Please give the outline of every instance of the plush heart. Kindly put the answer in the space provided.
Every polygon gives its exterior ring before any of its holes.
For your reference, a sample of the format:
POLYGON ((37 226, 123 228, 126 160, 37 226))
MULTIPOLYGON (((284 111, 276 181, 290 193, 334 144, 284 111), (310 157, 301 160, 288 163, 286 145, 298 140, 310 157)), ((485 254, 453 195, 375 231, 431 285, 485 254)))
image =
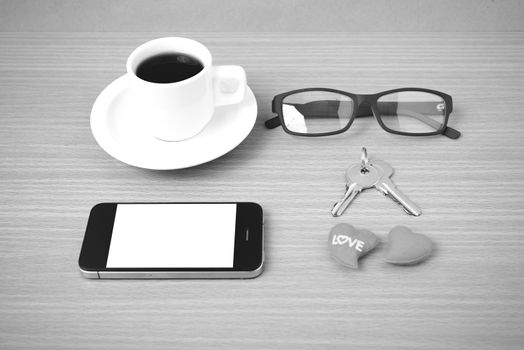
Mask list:
POLYGON ((336 261, 345 266, 356 269, 358 268, 358 259, 376 247, 378 243, 378 237, 369 230, 358 230, 349 224, 341 223, 332 228, 328 236, 328 242, 331 255, 336 261))
POLYGON ((431 255, 433 243, 427 236, 413 232, 408 228, 404 226, 397 226, 391 230, 388 236, 388 243, 385 255, 385 261, 392 264, 401 265, 412 265, 417 264, 427 259, 431 255))

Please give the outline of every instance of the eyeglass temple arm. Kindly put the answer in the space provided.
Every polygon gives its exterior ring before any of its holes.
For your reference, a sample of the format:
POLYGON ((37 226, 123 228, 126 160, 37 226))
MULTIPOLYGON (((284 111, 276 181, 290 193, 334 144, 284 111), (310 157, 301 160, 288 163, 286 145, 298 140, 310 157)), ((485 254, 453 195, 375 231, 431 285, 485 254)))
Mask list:
MULTIPOLYGON (((410 116, 419 120, 436 129, 440 128, 440 123, 422 114, 406 110, 401 110, 404 115, 410 116)), ((384 110, 385 115, 396 113, 400 111, 396 102, 382 102, 381 106, 384 110)), ((373 116, 371 108, 367 105, 361 105, 355 117, 362 117, 373 116)), ((443 133, 446 136, 452 139, 456 139, 460 137, 461 133, 455 129, 447 126, 443 133)), ((275 128, 281 125, 279 117, 277 116, 266 121, 265 124, 266 128, 271 129, 275 128)), ((311 102, 306 104, 292 104, 298 109, 310 107, 313 103, 313 109, 315 102, 311 102)), ((427 112, 434 112, 434 103, 430 102, 431 107, 427 112)), ((428 104, 425 102, 413 102, 418 104, 428 104)), ((338 108, 339 102, 337 101, 336 107, 338 108)), ((420 105, 417 107, 420 108, 420 105)), ((325 108, 324 104, 323 108, 325 108)))

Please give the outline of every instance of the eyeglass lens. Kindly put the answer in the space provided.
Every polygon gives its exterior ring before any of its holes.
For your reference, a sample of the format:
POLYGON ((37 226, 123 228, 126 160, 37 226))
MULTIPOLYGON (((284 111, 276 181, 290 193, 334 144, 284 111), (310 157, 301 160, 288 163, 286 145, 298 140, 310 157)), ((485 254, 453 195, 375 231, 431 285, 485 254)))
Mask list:
POLYGON ((382 96, 377 100, 378 112, 380 118, 386 127, 392 130, 407 133, 429 133, 437 131, 443 127, 446 113, 446 108, 445 101, 439 96, 431 93, 416 91, 403 91, 382 96))
POLYGON ((338 93, 318 90, 319 91, 306 91, 293 94, 285 97, 282 103, 282 114, 286 128, 293 132, 303 134, 315 134, 335 132, 344 128, 348 125, 353 114, 354 102, 350 97, 338 93))

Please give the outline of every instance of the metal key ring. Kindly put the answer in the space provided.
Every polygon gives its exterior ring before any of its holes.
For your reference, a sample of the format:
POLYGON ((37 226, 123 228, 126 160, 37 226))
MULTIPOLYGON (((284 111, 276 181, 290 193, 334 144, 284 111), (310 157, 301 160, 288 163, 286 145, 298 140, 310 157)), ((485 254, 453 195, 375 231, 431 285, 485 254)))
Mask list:
POLYGON ((367 173, 368 171, 369 161, 367 153, 367 149, 364 147, 362 147, 361 160, 361 172, 363 173, 367 173))

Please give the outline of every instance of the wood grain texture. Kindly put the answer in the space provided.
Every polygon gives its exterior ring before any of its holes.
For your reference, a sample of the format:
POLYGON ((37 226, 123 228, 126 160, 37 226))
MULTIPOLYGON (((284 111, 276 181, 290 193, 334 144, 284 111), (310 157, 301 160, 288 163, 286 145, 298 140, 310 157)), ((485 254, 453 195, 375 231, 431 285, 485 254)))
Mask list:
POLYGON ((175 33, 179 31, 286 32, 309 32, 313 30, 323 32, 405 32, 410 31, 433 32, 491 32, 495 31, 512 32, 524 32, 522 17, 524 6, 521 0, 496 1, 492 0, 405 0, 401 1, 379 0, 355 0, 351 1, 337 0, 274 0, 256 1, 234 0, 222 1, 218 7, 214 0, 157 0, 146 3, 141 0, 46 0, 0 0, 0 32, 43 32, 83 32, 87 31, 112 32, 168 31, 175 33))
POLYGON ((521 349, 524 345, 524 34, 335 34, 177 33, 199 39, 213 51, 215 63, 244 65, 259 104, 259 117, 253 132, 237 149, 210 163, 186 170, 160 172, 137 169, 116 161, 99 149, 89 129, 89 111, 99 91, 124 72, 126 57, 134 47, 149 39, 175 33, 54 33, 0 33, 0 252, 0 348, 228 348, 255 349, 260 348, 521 349), (77 259, 89 210, 96 203, 106 201, 257 201, 265 208, 267 269, 258 279, 230 281, 96 281, 83 279, 78 272, 77 259), (309 86, 325 86, 364 94, 397 87, 418 86, 441 90, 453 96, 455 108, 449 124, 464 133, 456 142, 444 137, 412 138, 386 134, 373 119, 358 119, 346 134, 323 138, 293 138, 279 129, 265 130, 262 122, 270 116, 270 100, 276 93, 309 86), (390 266, 382 261, 383 247, 364 259, 360 271, 350 271, 336 265, 328 256, 327 233, 339 221, 374 230, 383 240, 390 228, 400 223, 431 237, 438 249, 432 258, 420 266, 405 268, 390 266), (392 202, 372 190, 361 195, 342 218, 332 218, 328 211, 343 192, 345 167, 359 160, 360 146, 367 146, 371 157, 386 160, 396 168, 395 183, 424 210, 421 218, 408 217, 392 202))

